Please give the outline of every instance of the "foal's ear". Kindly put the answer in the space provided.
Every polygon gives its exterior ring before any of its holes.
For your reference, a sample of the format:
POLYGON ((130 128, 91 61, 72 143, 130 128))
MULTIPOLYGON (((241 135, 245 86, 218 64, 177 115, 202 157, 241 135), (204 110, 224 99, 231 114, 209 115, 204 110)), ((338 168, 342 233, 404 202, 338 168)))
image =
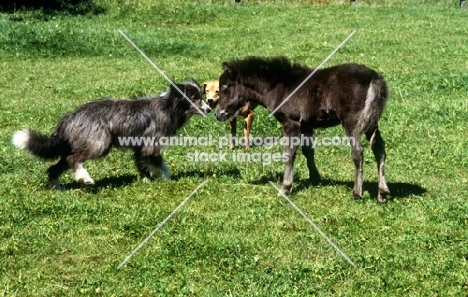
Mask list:
POLYGON ((232 74, 233 70, 232 72, 232 67, 230 66, 228 62, 223 62, 222 65, 222 70, 228 72, 230 74, 232 74))
POLYGON ((229 78, 232 79, 236 79, 237 75, 237 74, 228 62, 223 62, 222 66, 222 70, 226 73, 227 73, 229 78))

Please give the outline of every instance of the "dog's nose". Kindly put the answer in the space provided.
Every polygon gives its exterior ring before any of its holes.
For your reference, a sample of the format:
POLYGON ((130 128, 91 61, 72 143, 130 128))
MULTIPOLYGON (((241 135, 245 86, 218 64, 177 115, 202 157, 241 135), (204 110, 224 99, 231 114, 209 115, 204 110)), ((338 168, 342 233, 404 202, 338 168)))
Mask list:
POLYGON ((224 110, 220 111, 218 108, 215 113, 217 120, 221 121, 225 121, 229 119, 228 118, 227 114, 224 110))
POLYGON ((208 104, 212 109, 216 107, 217 105, 217 100, 215 100, 212 98, 208 98, 207 101, 208 104))
POLYGON ((202 109, 204 113, 209 113, 212 109, 209 105, 202 101, 201 109, 202 109))

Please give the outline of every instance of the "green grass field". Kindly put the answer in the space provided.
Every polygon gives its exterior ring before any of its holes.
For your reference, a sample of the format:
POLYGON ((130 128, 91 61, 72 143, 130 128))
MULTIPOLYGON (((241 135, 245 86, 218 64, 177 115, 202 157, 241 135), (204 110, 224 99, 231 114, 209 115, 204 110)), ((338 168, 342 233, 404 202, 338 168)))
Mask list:
MULTIPOLYGON (((99 0, 103 13, 78 15, 19 10, 13 13, 0 13, 0 296, 73 296, 84 295, 121 296, 468 296, 468 63, 467 12, 458 9, 458 1, 357 0, 357 6, 349 6, 347 1, 335 1, 327 6, 304 1, 245 1, 239 6, 228 0, 200 1, 129 1, 99 0), (114 150, 107 158, 87 162, 87 168, 97 185, 86 187, 76 183, 68 172, 62 179, 66 192, 47 189, 45 171, 51 163, 41 161, 11 145, 13 132, 24 127, 50 134, 61 115, 90 100, 102 97, 128 98, 138 94, 154 94, 168 89, 168 83, 117 33, 120 28, 172 79, 178 82, 190 76, 200 81, 219 78, 222 62, 251 55, 268 56, 282 55, 315 68, 355 29, 355 34, 324 66, 348 62, 362 63, 384 74, 392 93, 379 125, 387 146, 387 178, 392 198, 382 205, 376 201, 377 177, 375 161, 366 141, 364 199, 350 200, 354 170, 348 146, 317 147, 315 159, 325 181, 319 186, 309 186, 305 159, 299 152, 295 167, 295 181, 291 198, 358 266, 354 269, 268 184, 269 180, 280 186, 284 165, 277 162, 267 165, 257 162, 187 162, 187 154, 197 151, 233 154, 227 146, 173 146, 163 153, 172 171, 172 181, 141 182, 129 151, 114 150), (116 266, 203 181, 208 181, 120 270, 116 266)), ((207 118, 195 117, 179 134, 183 136, 228 136, 228 124, 216 121, 212 113, 207 118)), ((281 126, 259 106, 252 136, 281 136, 281 126)), ((341 127, 318 131, 318 137, 344 136, 341 127)), ((282 152, 280 145, 270 149, 261 146, 249 149, 249 153, 282 152)), ((248 152, 241 147, 234 152, 248 152)))

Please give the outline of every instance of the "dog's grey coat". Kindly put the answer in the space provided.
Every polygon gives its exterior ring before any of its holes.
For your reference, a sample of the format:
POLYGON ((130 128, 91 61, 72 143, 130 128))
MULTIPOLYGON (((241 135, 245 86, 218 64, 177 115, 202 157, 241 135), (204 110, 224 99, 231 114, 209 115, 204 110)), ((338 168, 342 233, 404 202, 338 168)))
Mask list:
POLYGON ((153 145, 128 147, 134 151, 136 165, 143 179, 150 179, 157 175, 162 175, 165 179, 170 177, 161 154, 161 147, 157 144, 160 137, 174 136, 179 128, 183 126, 193 114, 200 114, 199 109, 208 112, 210 108, 202 101, 200 85, 191 79, 176 86, 193 102, 188 101, 179 91, 171 85, 170 90, 154 97, 141 97, 133 100, 103 99, 87 103, 62 117, 51 136, 42 135, 31 131, 25 130, 16 132, 13 141, 15 145, 43 159, 59 159, 57 163, 48 169, 49 182, 55 187, 59 187, 58 178, 66 169, 71 168, 75 174, 75 178, 91 184, 94 182, 82 165, 86 160, 105 156, 113 146, 120 147, 119 137, 154 137, 155 141, 153 145), (193 104, 199 108, 198 111, 193 104))

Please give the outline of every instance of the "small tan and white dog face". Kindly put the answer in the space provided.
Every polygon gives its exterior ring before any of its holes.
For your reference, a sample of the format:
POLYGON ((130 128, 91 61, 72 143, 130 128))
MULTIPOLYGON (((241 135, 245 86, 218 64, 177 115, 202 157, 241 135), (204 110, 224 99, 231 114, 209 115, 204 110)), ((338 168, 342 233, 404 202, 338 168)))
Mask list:
POLYGON ((208 81, 204 82, 203 93, 205 93, 206 97, 206 101, 210 108, 215 108, 218 102, 219 96, 219 83, 216 79, 216 81, 208 81))

